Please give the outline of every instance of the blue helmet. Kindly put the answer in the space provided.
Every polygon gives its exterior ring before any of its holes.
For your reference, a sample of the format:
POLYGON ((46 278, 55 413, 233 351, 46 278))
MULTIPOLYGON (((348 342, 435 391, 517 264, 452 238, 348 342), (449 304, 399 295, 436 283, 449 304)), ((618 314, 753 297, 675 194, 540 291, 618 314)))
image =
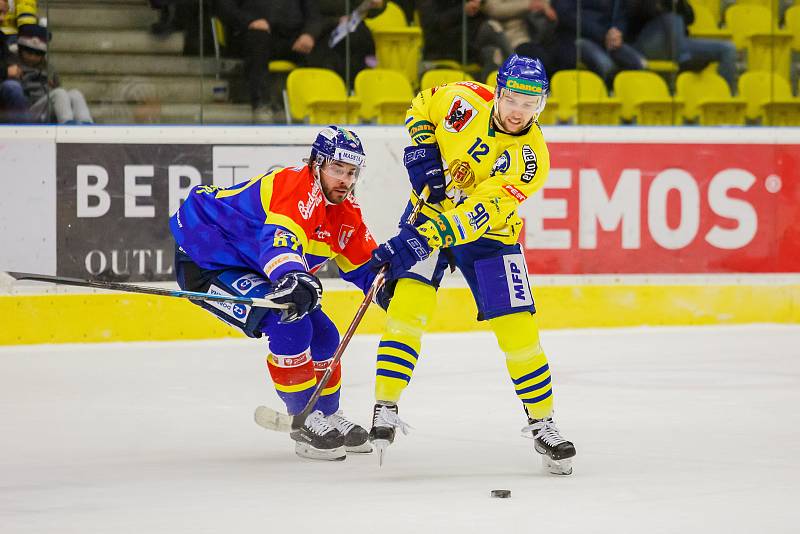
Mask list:
POLYGON ((309 163, 320 165, 326 161, 339 161, 350 164, 355 165, 359 170, 365 166, 365 153, 359 137, 353 132, 337 126, 331 125, 320 131, 312 145, 309 163))
POLYGON ((549 92, 549 81, 543 65, 540 59, 511 54, 504 62, 499 69, 497 77, 497 88, 498 92, 503 89, 523 94, 537 96, 546 96, 549 92))

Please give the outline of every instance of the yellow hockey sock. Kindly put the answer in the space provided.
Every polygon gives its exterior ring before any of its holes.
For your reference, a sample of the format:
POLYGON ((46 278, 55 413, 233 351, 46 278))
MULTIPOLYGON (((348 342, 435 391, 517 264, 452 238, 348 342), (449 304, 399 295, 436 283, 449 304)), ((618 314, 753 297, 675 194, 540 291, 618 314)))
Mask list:
POLYGON ((553 399, 550 372, 546 356, 540 344, 537 324, 533 315, 526 312, 522 312, 490 319, 489 323, 496 336, 499 345, 506 357, 507 368, 517 395, 531 418, 539 419, 548 417, 552 414, 553 399))
POLYGON ((375 399, 381 401, 397 402, 410 380, 418 358, 421 345, 421 338, 428 324, 436 306, 436 290, 431 286, 416 280, 400 279, 397 284, 388 310, 385 331, 377 349, 375 399))

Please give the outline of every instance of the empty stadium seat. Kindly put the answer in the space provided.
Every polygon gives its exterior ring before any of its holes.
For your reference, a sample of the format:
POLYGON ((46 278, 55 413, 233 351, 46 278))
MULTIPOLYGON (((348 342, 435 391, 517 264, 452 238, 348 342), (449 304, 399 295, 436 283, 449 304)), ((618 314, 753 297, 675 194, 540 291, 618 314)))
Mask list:
POLYGON ((704 7, 712 17, 713 22, 715 26, 718 26, 721 20, 720 15, 720 0, 688 0, 694 10, 696 11, 698 7, 704 7))
POLYGON ((706 69, 700 73, 690 72, 683 72, 678 76, 676 84, 678 98, 684 102, 683 115, 686 119, 693 121, 698 119, 700 125, 708 126, 715 125, 744 125, 746 104, 742 98, 735 98, 731 96, 730 89, 724 79, 711 69, 706 69))
POLYGON ((417 86, 422 46, 422 30, 418 27, 409 27, 402 9, 396 3, 389 1, 384 11, 376 17, 365 19, 365 23, 372 33, 375 44, 378 68, 396 70, 405 76, 413 87, 417 86))
POLYGON ((299 121, 303 121, 313 124, 347 124, 355 122, 361 103, 358 98, 347 97, 344 81, 333 70, 314 68, 298 68, 289 73, 287 80, 287 95, 291 119, 299 121))
POLYGON ((708 6, 701 3, 692 2, 695 17, 694 22, 688 28, 691 37, 696 38, 700 38, 731 39, 732 35, 729 29, 720 29, 718 26, 718 14, 715 18, 709 10, 708 6))
POLYGON ((793 38, 789 30, 774 28, 770 9, 759 5, 736 4, 729 7, 724 14, 727 27, 731 30, 733 41, 736 47, 747 51, 747 58, 748 70, 759 71, 774 71, 788 78, 790 65, 790 49, 793 38))
POLYGON ((760 118, 763 125, 774 126, 800 126, 800 98, 792 96, 788 81, 776 73, 764 72, 746 72, 739 79, 739 92, 748 104, 746 114, 749 119, 755 120, 760 118))
POLYGON ((555 113, 556 117, 562 122, 574 121, 579 124, 613 125, 619 123, 621 105, 618 99, 608 97, 605 85, 601 78, 593 72, 586 70, 564 70, 556 73, 551 80, 551 88, 553 101, 557 103, 556 109, 550 109, 549 102, 539 123, 547 124, 547 113, 555 113))
POLYGON ((387 1, 385 10, 375 17, 370 18, 366 18, 364 22, 371 31, 381 29, 403 27, 407 27, 407 21, 403 10, 395 2, 387 1))
POLYGON ((402 74, 395 71, 384 69, 366 69, 359 72, 354 81, 355 93, 360 99, 362 103, 360 116, 367 121, 375 120, 379 124, 404 124, 406 112, 414 95, 408 81, 402 74))
POLYGON ((451 69, 433 69, 423 73, 420 83, 420 89, 422 90, 427 89, 446 83, 469 80, 470 78, 465 72, 451 69))
POLYGON ((614 83, 614 93, 622 102, 621 114, 622 118, 628 120, 636 120, 637 124, 648 125, 669 125, 679 123, 683 105, 681 101, 670 96, 668 88, 664 80, 658 75, 652 72, 644 71, 622 71, 615 76, 614 83))

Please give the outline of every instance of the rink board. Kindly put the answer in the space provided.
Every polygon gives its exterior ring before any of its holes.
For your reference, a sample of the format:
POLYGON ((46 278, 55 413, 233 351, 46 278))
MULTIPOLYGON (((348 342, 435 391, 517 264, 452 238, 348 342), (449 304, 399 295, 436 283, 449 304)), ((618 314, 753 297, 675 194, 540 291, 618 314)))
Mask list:
MULTIPOLYGON (((800 323, 800 283, 709 283, 696 284, 618 284, 545 285, 534 289, 539 325, 544 329, 662 325, 709 325, 755 323, 800 323)), ((204 339, 243 335, 186 300, 135 294, 83 294, 58 294, 0 296, 0 315, 4 323, 0 333, 0 345, 15 344, 204 339)), ((487 323, 476 321, 476 309, 470 291, 464 287, 441 288, 436 313, 429 332, 464 332, 489 329, 487 323)), ((350 290, 332 290, 325 293, 324 308, 342 332, 346 329, 363 297, 359 292, 350 290)), ((386 315, 376 306, 372 306, 360 326, 358 333, 381 333, 386 315)))
MULTIPOLYGON (((519 239, 531 273, 540 324, 543 328, 800 322, 800 137, 800 128, 659 128, 545 127, 552 163, 546 186, 522 204, 519 213, 525 223, 519 239), (541 276, 563 279, 543 284, 541 276)), ((103 277, 142 284, 171 281, 173 245, 166 221, 196 183, 226 187, 278 166, 295 164, 305 155, 318 127, 118 127, 0 127, 0 182, 10 194, 0 197, 0 269, 85 278, 103 277)), ((70 292, 37 288, 21 289, 0 289, 0 344, 192 339, 242 336, 186 301, 139 295, 70 292)), ((393 235, 409 194, 401 161, 408 134, 400 127, 357 126, 370 159, 356 193, 373 234, 379 242, 393 235)), ((431 332, 460 332, 487 328, 476 320, 473 300, 464 284, 443 288, 431 332)), ((362 296, 354 290, 332 290, 336 285, 326 278, 325 310, 343 330, 349 323, 362 296)), ((371 308, 358 332, 377 333, 383 328, 384 312, 371 308)))

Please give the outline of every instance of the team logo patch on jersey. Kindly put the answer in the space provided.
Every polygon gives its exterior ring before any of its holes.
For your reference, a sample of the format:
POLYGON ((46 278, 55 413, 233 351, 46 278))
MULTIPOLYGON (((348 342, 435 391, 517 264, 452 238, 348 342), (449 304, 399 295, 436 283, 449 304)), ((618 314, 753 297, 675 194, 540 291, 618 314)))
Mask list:
POLYGON ((521 176, 521 180, 526 183, 528 183, 532 181, 536 173, 538 167, 535 153, 529 145, 525 144, 522 147, 522 156, 525 167, 525 169, 521 176))
POLYGON ((233 286, 244 295, 248 293, 254 288, 261 285, 267 283, 264 279, 255 274, 246 274, 239 278, 234 281, 233 286))
POLYGON ((453 99, 449 111, 444 121, 444 127, 446 131, 453 133, 457 133, 464 129, 474 118, 477 114, 476 109, 462 97, 458 96, 453 99))
POLYGON ((468 161, 463 161, 455 158, 449 165, 449 170, 451 178, 459 188, 464 189, 468 188, 474 184, 475 178, 475 174, 468 161))
POLYGON ((506 149, 501 156, 497 158, 494 164, 490 173, 490 177, 492 177, 496 174, 502 174, 508 171, 510 164, 510 154, 506 149))
POLYGON ((346 225, 341 225, 338 237, 338 242, 340 249, 344 249, 348 243, 352 236, 355 230, 354 226, 346 225))
POLYGON ((509 184, 503 185, 503 190, 520 203, 527 199, 527 196, 515 187, 509 184))
POLYGON ((314 210, 318 205, 322 203, 323 198, 321 189, 315 181, 311 191, 307 195, 307 202, 299 201, 297 202, 298 210, 303 218, 307 220, 311 218, 314 210))

